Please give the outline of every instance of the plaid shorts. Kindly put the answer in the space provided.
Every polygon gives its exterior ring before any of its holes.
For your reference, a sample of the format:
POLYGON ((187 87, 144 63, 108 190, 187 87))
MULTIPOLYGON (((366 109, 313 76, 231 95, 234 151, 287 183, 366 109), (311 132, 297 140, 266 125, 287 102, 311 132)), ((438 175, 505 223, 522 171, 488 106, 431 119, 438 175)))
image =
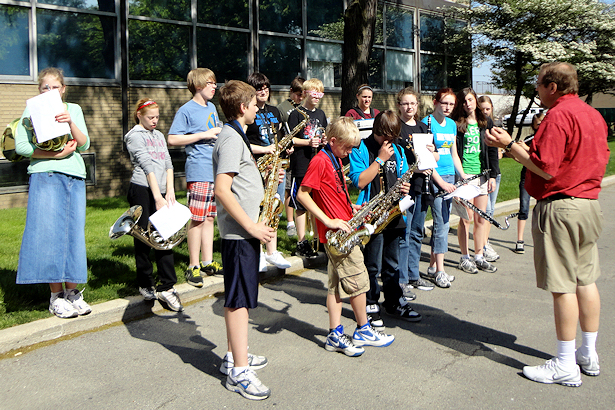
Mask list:
POLYGON ((217 217, 217 211, 214 194, 214 182, 188 182, 187 186, 188 194, 188 205, 192 215, 192 220, 197 221, 203 221, 208 217, 217 217))

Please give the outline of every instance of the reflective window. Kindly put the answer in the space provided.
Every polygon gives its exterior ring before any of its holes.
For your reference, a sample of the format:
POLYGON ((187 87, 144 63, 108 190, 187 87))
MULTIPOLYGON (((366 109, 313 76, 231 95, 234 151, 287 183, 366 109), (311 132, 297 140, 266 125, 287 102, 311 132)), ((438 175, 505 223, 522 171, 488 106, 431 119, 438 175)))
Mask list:
POLYGON ((343 0, 307 0, 307 10, 310 10, 307 14, 308 35, 329 38, 333 38, 331 32, 339 33, 341 30, 343 36, 343 15, 344 9, 343 0))
POLYGON ((414 85, 414 53, 394 51, 389 49, 386 54, 386 69, 387 81, 386 88, 389 90, 399 90, 406 87, 414 85))
POLYGON ((447 86, 452 88, 455 90, 461 89, 467 87, 471 84, 471 56, 469 59, 465 58, 460 59, 450 55, 447 59, 447 69, 448 77, 447 86))
POLYGON ((37 45, 39 70, 49 66, 59 67, 63 69, 66 77, 93 78, 115 78, 115 19, 110 17, 71 13, 41 9, 37 9, 37 45))
POLYGON ((445 78, 446 76, 444 64, 444 56, 438 55, 433 55, 421 54, 421 84, 423 90, 432 91, 436 91, 445 86, 445 78))
POLYGON ((38 3, 42 3, 47 4, 85 9, 115 12, 115 0, 38 0, 38 3))
POLYGON ((224 0, 220 1, 208 0, 198 0, 197 7, 197 15, 198 23, 243 28, 249 28, 249 0, 224 0))
POLYGON ((261 0, 259 3, 259 30, 272 31, 298 35, 302 34, 302 0, 261 0))
POLYGON ((342 45, 329 43, 308 41, 306 51, 308 63, 308 78, 316 77, 322 81, 325 87, 341 87, 342 45))
POLYGON ((444 52, 443 45, 445 39, 444 30, 444 19, 438 16, 421 14, 420 19, 420 32, 421 50, 425 51, 444 52))
POLYGON ((129 20, 128 24, 129 34, 129 79, 135 80, 180 81, 184 81, 190 69, 189 49, 190 39, 190 27, 147 21, 129 20))
POLYGON ((380 88, 384 88, 383 85, 384 50, 377 48, 373 48, 369 60, 369 67, 368 80, 369 84, 373 87, 380 88))
POLYGON ((185 21, 190 21, 191 19, 190 13, 191 1, 189 0, 129 0, 129 14, 132 15, 158 18, 185 21))
POLYGON ((236 79, 245 80, 248 75, 249 34, 245 33, 213 29, 199 28, 197 31, 197 66, 210 68, 216 75, 216 79, 219 84, 227 80, 236 79))
POLYGON ((0 6, 0 74, 5 75, 29 75, 29 29, 28 8, 7 6, 0 6))
POLYGON ((301 66, 300 62, 301 54, 301 41, 297 38, 285 38, 261 35, 259 38, 260 49, 259 56, 259 71, 266 74, 272 84, 277 84, 288 85, 297 75, 301 75, 301 66))
POLYGON ((413 20, 414 16, 414 12, 410 10, 393 7, 387 7, 385 25, 386 23, 386 44, 389 46, 413 49, 414 47, 414 24, 413 20))

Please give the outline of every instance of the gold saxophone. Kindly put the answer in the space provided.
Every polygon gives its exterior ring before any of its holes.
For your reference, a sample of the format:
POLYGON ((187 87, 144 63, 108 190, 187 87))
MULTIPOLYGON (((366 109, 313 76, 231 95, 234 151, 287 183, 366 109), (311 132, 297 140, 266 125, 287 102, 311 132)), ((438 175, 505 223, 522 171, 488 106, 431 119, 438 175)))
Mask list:
POLYGON ((261 204, 261 212, 259 215, 258 222, 267 221, 267 226, 273 228, 277 231, 282 210, 283 204, 283 200, 277 193, 279 182, 279 170, 288 168, 289 160, 279 158, 279 150, 278 153, 277 157, 273 161, 273 166, 269 173, 266 184, 264 198, 261 204))
POLYGON ((296 126, 293 129, 290 133, 285 135, 282 140, 277 143, 276 150, 275 152, 266 154, 260 157, 257 161, 258 170, 263 174, 266 170, 268 166, 272 164, 279 159, 281 153, 288 149, 292 146, 292 139, 298 134, 300 130, 304 128, 310 118, 301 109, 296 109, 299 113, 303 115, 304 119, 296 126))

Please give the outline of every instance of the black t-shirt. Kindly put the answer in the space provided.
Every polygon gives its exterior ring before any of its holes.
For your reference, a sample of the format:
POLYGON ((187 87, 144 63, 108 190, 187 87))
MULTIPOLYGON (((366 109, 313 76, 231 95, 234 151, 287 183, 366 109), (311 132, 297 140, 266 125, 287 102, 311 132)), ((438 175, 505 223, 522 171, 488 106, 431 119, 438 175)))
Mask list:
MULTIPOLYGON (((303 129, 296 134, 294 138, 307 139, 311 138, 318 133, 323 133, 327 125, 327 118, 323 110, 317 108, 313 111, 308 111, 304 106, 299 106, 296 110, 292 111, 289 116, 288 125, 291 131, 301 122, 305 119, 297 110, 300 110, 307 114, 309 118, 308 122, 303 129)), ((293 177, 303 177, 307 170, 310 161, 318 150, 310 146, 304 147, 299 147, 295 146, 294 151, 290 158, 290 166, 293 177)))
MULTIPOLYGON (((250 144, 260 146, 268 146, 280 140, 283 136, 281 133, 281 126, 282 122, 279 110, 276 107, 266 104, 263 108, 258 110, 254 123, 247 126, 246 135, 250 144)), ((264 154, 255 155, 256 159, 264 154)))
MULTIPOLYGON (((404 148, 408 163, 409 168, 415 163, 416 159, 411 149, 409 148, 412 143, 412 134, 417 133, 429 133, 427 125, 417 120, 417 124, 412 126, 400 121, 401 123, 401 128, 399 142, 399 144, 404 148)), ((411 190, 410 195, 414 197, 418 193, 422 193, 425 177, 423 173, 415 172, 410 182, 411 184, 411 190)))

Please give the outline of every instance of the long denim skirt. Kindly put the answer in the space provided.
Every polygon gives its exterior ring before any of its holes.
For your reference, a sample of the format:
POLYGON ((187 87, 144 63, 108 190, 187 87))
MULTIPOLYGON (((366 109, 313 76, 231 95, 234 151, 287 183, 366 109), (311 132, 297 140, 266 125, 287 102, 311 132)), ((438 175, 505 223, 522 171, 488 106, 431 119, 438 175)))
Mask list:
POLYGON ((16 284, 49 283, 59 283, 64 282, 87 283, 87 265, 85 241, 85 180, 60 173, 49 172, 31 174, 30 181, 26 223, 20 251, 16 284))

